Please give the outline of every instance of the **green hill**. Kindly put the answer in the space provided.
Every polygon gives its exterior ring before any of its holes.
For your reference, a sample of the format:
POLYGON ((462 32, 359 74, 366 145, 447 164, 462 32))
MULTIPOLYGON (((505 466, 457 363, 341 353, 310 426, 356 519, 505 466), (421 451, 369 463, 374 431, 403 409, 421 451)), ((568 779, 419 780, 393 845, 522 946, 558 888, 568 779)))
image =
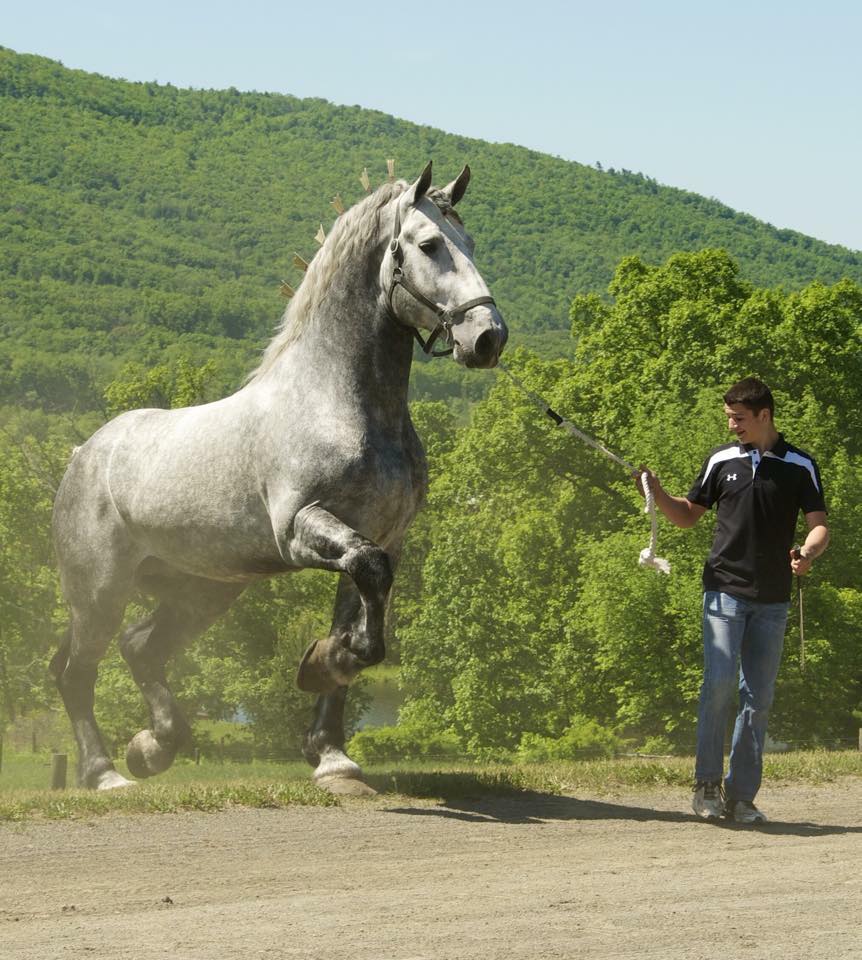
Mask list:
MULTIPOLYGON (((619 260, 630 253, 657 263, 676 251, 722 246, 739 262, 743 277, 755 284, 796 288, 818 279, 830 284, 845 276, 862 283, 862 254, 770 226, 699 195, 663 186, 640 174, 599 170, 508 144, 488 144, 395 119, 379 112, 272 94, 189 90, 109 79, 0 47, 0 402, 61 409, 99 407, 103 387, 126 359, 152 364, 177 355, 218 356, 223 383, 237 383, 268 336, 284 306, 277 289, 281 279, 298 282, 292 254, 314 254, 314 233, 335 216, 329 201, 339 193, 349 205, 363 194, 357 175, 367 166, 375 183, 384 178, 386 157, 396 157, 398 174, 410 179, 432 157, 441 182, 469 162, 475 177, 462 209, 477 243, 477 259, 514 333, 544 335, 531 343, 562 343, 571 299, 579 293, 604 291, 619 260)), ((455 369, 434 376, 457 386, 455 369)))

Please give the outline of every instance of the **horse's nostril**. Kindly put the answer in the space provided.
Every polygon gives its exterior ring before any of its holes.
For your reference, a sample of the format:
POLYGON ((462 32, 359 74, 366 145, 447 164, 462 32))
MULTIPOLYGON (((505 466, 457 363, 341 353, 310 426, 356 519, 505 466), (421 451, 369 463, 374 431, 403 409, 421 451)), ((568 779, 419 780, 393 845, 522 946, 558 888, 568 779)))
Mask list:
POLYGON ((476 339, 474 346, 474 352, 478 360, 482 362, 486 362, 496 355, 497 347, 497 338, 492 330, 489 329, 482 332, 476 339))

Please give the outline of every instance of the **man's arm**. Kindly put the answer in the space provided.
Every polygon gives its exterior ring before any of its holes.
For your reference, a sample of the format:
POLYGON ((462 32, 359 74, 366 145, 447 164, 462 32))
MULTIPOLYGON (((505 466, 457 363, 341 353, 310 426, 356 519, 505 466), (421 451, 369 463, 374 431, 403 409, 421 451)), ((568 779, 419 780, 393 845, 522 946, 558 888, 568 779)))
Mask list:
POLYGON ((825 551, 829 542, 829 532, 825 511, 813 511, 805 514, 805 518, 808 529, 806 539, 800 550, 801 555, 797 559, 791 555, 791 569, 795 575, 803 576, 808 573, 811 568, 813 560, 825 551))
POLYGON ((683 497, 676 497, 669 494, 662 487, 657 476, 646 467, 642 467, 638 476, 638 487, 642 494, 641 477, 646 472, 649 485, 655 500, 656 506, 671 523, 680 528, 691 528, 706 511, 705 507, 694 503, 683 497))

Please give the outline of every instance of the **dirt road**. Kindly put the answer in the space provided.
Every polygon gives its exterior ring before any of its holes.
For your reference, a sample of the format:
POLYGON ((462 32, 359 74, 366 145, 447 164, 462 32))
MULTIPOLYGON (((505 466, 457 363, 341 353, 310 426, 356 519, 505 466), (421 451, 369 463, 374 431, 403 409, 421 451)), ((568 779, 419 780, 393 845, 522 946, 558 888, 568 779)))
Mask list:
POLYGON ((335 960, 517 960, 521 958, 660 958, 664 960, 860 960, 862 956, 862 778, 847 778, 823 787, 768 786, 758 799, 774 821, 763 829, 711 826, 686 813, 688 797, 675 792, 626 794, 598 799, 533 796, 439 806, 392 797, 325 808, 101 818, 93 821, 0 826, 0 956, 5 960, 152 960, 256 960, 269 957, 335 960))

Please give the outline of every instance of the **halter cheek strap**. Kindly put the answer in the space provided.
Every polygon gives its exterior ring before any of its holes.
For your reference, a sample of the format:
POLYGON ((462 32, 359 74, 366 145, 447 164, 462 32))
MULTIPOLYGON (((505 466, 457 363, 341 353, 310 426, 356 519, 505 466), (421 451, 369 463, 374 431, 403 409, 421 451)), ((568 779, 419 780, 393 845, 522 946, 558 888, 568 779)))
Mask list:
POLYGON ((389 250, 396 264, 392 275, 387 294, 387 304, 390 315, 401 326, 410 330, 426 354, 436 357, 450 355, 453 351, 453 340, 452 327, 458 322, 458 318, 474 307, 485 304, 496 305, 494 298, 488 295, 478 297, 461 304, 454 308, 449 308, 428 298, 405 277, 403 269, 404 256, 399 237, 401 229, 400 204, 396 202, 395 224, 389 250), (392 301, 393 294, 396 286, 400 286, 415 299, 433 311, 438 318, 438 324, 424 341, 417 327, 405 323, 396 315, 392 301), (448 349, 437 351, 432 350, 435 341, 442 334, 449 345, 448 349))

